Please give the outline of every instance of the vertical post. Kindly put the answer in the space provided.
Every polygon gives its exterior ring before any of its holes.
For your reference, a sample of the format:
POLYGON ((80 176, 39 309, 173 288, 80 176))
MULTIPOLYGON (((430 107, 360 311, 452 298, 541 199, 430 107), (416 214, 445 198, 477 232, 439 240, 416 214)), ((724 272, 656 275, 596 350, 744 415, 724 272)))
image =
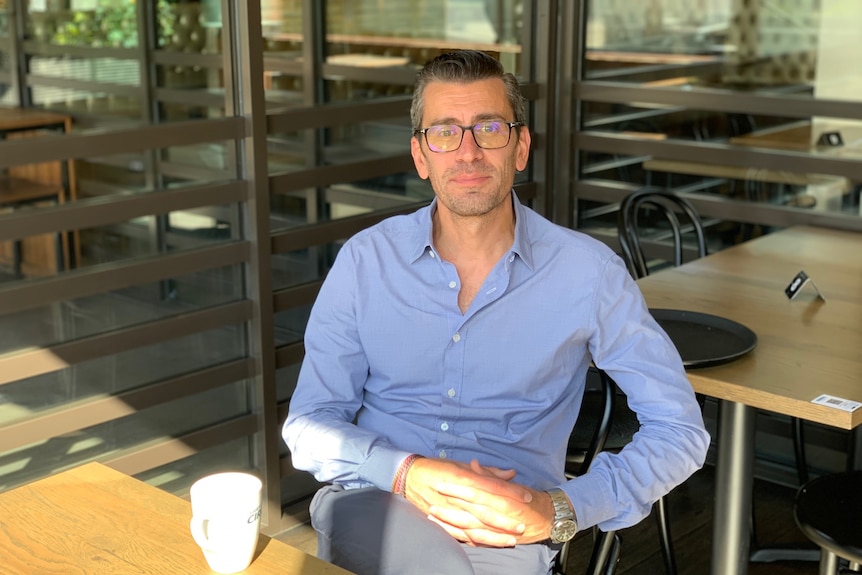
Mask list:
POLYGON ((749 525, 753 476, 755 409, 740 403, 723 400, 720 407, 715 509, 713 542, 712 575, 746 575, 749 559, 750 535, 749 525))
POLYGON ((263 77, 263 38, 260 0, 248 0, 241 2, 222 0, 223 28, 223 56, 225 75, 225 112, 245 118, 246 131, 244 138, 237 142, 236 172, 247 183, 247 197, 242 210, 244 235, 251 245, 251 257, 245 271, 247 298, 253 303, 253 317, 247 328, 248 353, 254 362, 255 376, 249 381, 249 407, 257 416, 258 427, 252 441, 255 464, 260 470, 265 487, 261 521, 262 529, 267 535, 281 532, 281 481, 279 449, 280 435, 277 406, 275 350, 269 217, 270 210, 267 147, 267 132, 263 77))

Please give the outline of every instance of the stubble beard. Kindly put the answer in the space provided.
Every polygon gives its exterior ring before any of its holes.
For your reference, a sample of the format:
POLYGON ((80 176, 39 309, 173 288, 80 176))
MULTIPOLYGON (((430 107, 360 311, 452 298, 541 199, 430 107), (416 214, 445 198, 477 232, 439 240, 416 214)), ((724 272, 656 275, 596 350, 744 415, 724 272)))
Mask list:
POLYGON ((494 210, 509 197, 511 186, 503 184, 506 180, 490 166, 473 164, 468 168, 453 168, 445 171, 441 177, 435 178, 436 182, 435 188, 439 201, 453 214, 462 217, 474 217, 486 215, 494 210), (456 191, 452 191, 446 183, 450 178, 468 174, 477 174, 491 176, 492 180, 488 182, 483 186, 464 188, 459 187, 456 191))

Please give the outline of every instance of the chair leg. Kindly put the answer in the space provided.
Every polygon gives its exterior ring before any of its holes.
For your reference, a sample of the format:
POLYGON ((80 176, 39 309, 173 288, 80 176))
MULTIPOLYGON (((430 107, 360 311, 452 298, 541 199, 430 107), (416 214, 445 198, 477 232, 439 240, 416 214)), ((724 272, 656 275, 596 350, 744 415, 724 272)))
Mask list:
POLYGON ((552 571, 553 575, 566 575, 569 550, 571 541, 566 541, 562 546, 555 560, 553 569, 552 571))
POLYGON ((621 540, 618 533, 614 533, 613 537, 613 541, 609 555, 607 564, 603 575, 614 575, 620 558, 621 544, 621 540))
POLYGON ((587 571, 588 575, 606 575, 608 567, 614 564, 609 562, 613 557, 614 546, 617 546, 617 551, 616 555, 618 556, 618 545, 619 540, 615 531, 603 532, 597 530, 597 535, 587 571))
POLYGON ((804 420, 796 417, 791 417, 792 433, 793 444, 797 470, 799 485, 804 485, 809 479, 807 462, 805 450, 804 427, 804 420))
POLYGON ((22 242, 19 238, 13 241, 13 272, 16 277, 22 277, 22 267, 23 255, 22 242))
POLYGON ((830 552, 825 549, 821 549, 821 557, 819 565, 819 575, 836 575, 838 572, 838 556, 830 552))
POLYGON ((661 497, 657 502, 655 507, 658 530, 665 567, 667 575, 676 575, 677 572, 670 528, 670 523, 667 506, 666 497, 661 497))
POLYGON ((755 549, 759 546, 757 532, 756 507, 754 500, 752 499, 749 516, 750 548, 755 549))

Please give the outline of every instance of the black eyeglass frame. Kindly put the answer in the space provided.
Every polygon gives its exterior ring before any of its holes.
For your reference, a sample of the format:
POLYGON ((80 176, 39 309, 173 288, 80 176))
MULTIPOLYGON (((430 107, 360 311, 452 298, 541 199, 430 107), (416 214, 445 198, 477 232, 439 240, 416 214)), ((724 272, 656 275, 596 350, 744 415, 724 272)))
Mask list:
POLYGON ((426 144, 431 152, 436 153, 447 153, 457 151, 462 146, 465 133, 469 131, 473 133, 474 140, 477 146, 482 149, 501 149, 506 147, 511 140, 511 136, 513 129, 524 125, 524 123, 519 121, 505 122, 500 123, 506 125, 509 129, 508 135, 506 143, 501 146, 492 148, 487 148, 481 145, 476 137, 475 128, 481 124, 499 121, 497 120, 484 120, 470 126, 464 126, 453 124, 441 124, 420 129, 413 130, 414 136, 421 134, 425 135, 426 144), (448 150, 434 150, 428 142, 427 130, 441 125, 457 127, 461 129, 461 136, 458 146, 448 150))

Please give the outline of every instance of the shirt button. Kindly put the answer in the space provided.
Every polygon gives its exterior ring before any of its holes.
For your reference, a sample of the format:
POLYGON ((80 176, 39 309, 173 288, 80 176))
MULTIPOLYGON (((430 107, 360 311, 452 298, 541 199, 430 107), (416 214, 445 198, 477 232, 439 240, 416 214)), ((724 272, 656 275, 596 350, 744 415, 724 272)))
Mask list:
POLYGON ((436 257, 434 252, 430 250, 429 251, 429 255, 431 258, 435 258, 436 257))
POLYGON ((448 423, 444 422, 445 423, 442 423, 440 427, 442 431, 448 431, 449 427, 448 423))
POLYGON ((508 260, 509 262, 513 262, 514 260, 514 255, 510 255, 508 260))
POLYGON ((452 338, 454 342, 459 342, 461 338, 459 333, 455 333, 457 334, 454 334, 453 338, 452 338))
POLYGON ((456 393, 457 392, 453 389, 455 388, 451 388, 447 391, 447 395, 451 398, 455 397, 456 393))
POLYGON ((454 281, 450 281, 448 285, 449 287, 454 289, 455 288, 457 287, 457 283, 454 281))
POLYGON ((447 454, 445 450, 440 450, 439 454, 438 454, 441 459, 445 459, 447 458, 447 454))

